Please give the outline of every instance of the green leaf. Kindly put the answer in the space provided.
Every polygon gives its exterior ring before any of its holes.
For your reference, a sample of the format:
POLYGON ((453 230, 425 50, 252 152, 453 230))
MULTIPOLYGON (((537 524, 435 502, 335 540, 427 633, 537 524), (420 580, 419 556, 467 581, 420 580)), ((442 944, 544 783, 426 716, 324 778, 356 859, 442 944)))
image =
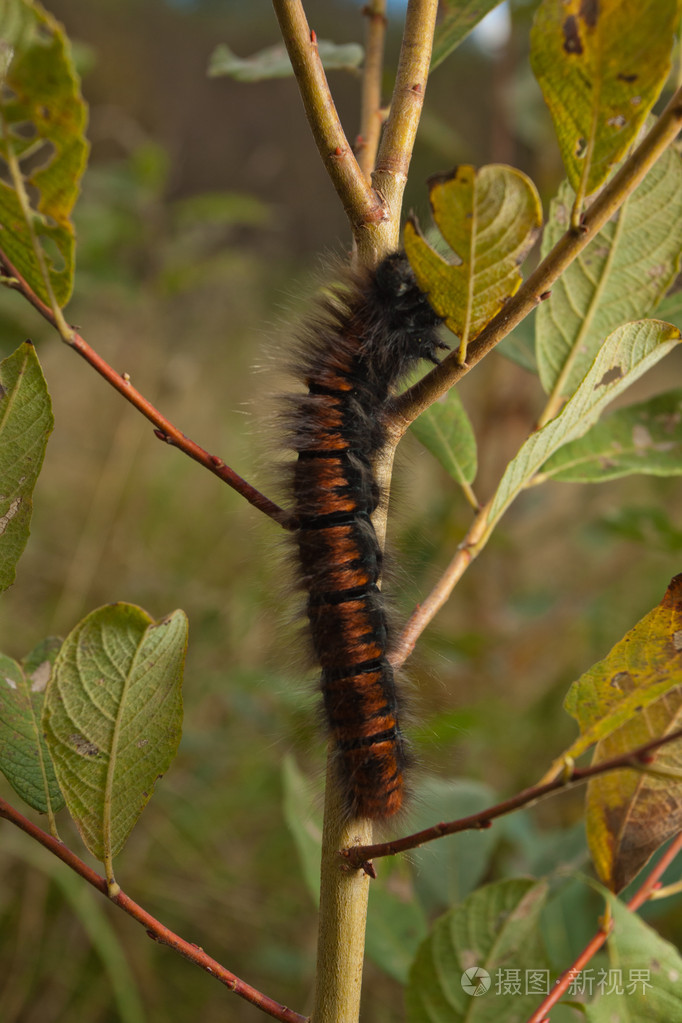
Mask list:
POLYGON ((53 428, 53 419, 49 392, 34 347, 30 342, 26 342, 0 364, 0 591, 5 589, 14 582, 16 565, 26 545, 29 536, 32 507, 32 493, 42 465, 48 438, 53 428))
POLYGON ((17 793, 34 809, 42 813, 57 812, 64 804, 40 725, 45 693, 54 661, 61 646, 61 639, 50 637, 33 650, 21 664, 0 654, 0 769, 17 793))
POLYGON ((598 976, 595 989, 598 993, 596 999, 586 1006, 586 1019, 591 1023, 634 1023, 645 1020, 649 1023, 668 1023, 682 1018, 682 990, 680 986, 682 971, 682 959, 676 948, 657 933, 618 899, 611 895, 607 895, 614 927, 606 944, 611 966, 606 978, 598 976), (616 971, 621 971, 620 983, 616 971))
POLYGON ((401 984, 406 984, 410 967, 420 944, 426 936, 428 929, 426 915, 418 903, 412 899, 396 894, 379 881, 371 886, 366 935, 366 953, 373 962, 401 984))
POLYGON ((514 362, 522 368, 532 373, 538 374, 535 339, 535 311, 522 320, 509 335, 496 345, 495 352, 514 362))
POLYGON ((656 317, 672 323, 682 329, 682 290, 678 290, 665 296, 656 308, 656 317))
MULTIPOLYGON (((536 315, 536 346, 540 378, 545 390, 567 396, 572 393, 592 362, 603 338, 622 323, 651 315, 678 272, 682 247, 682 159, 674 149, 668 149, 640 185, 591 243, 569 266, 554 285, 549 299, 539 305, 536 315)), ((550 217, 544 232, 541 256, 545 257, 567 230, 574 193, 565 181, 550 208, 550 217)))
MULTIPOLYGON (((209 62, 208 73, 209 77, 228 76, 243 82, 252 82, 275 78, 289 77, 294 74, 286 48, 280 44, 262 50, 248 58, 238 58, 226 44, 219 44, 212 53, 209 62)), ((355 43, 338 44, 325 40, 318 40, 317 45, 319 55, 325 70, 347 70, 356 71, 362 63, 364 56, 363 46, 355 43)))
POLYGON ((503 0, 444 0, 442 6, 444 10, 444 15, 437 26, 434 38, 431 65, 431 72, 461 43, 489 12, 500 4, 503 0))
POLYGON ((456 391, 451 390, 427 409, 412 425, 412 430, 423 446, 434 455, 449 474, 460 485, 471 484, 476 476, 477 468, 477 456, 475 436, 468 416, 456 391))
POLYGON ((284 759, 282 767, 283 787, 283 808, 285 822, 296 847, 305 883, 315 904, 319 904, 320 892, 320 866, 322 833, 319 814, 315 812, 315 803, 310 784, 298 767, 292 755, 287 755, 284 759))
POLYGON ((187 618, 181 610, 157 622, 135 605, 117 603, 93 611, 74 628, 62 645, 45 703, 43 725, 57 776, 68 807, 90 852, 106 865, 108 880, 113 878, 111 860, 121 849, 153 791, 155 783, 173 761, 180 739, 182 715, 181 685, 187 638, 187 618))
POLYGON ((488 518, 488 529, 492 528, 522 489, 529 485, 543 465, 561 446, 582 436, 595 424, 605 407, 645 372, 673 349, 680 338, 680 332, 670 325, 656 320, 643 320, 620 327, 607 338, 581 384, 556 418, 530 436, 507 467, 493 499, 488 518))
POLYGON ((682 390, 676 390, 638 404, 617 410, 591 429, 586 436, 563 447, 544 464, 541 471, 544 477, 569 482, 601 482, 635 473, 663 476, 682 475, 682 390))
POLYGON ((407 1017, 408 1023, 523 1023, 538 1004, 541 994, 548 992, 549 972, 540 937, 539 918, 547 893, 547 884, 530 880, 514 879, 491 884, 476 891, 461 904, 436 921, 429 936, 420 948, 412 968, 406 994, 407 1017), (532 988, 533 974, 539 987, 532 988))
POLYGON ((496 314, 518 289, 522 280, 519 267, 542 222, 541 204, 533 183, 520 171, 501 165, 488 165, 476 172, 472 166, 459 166, 452 174, 431 178, 429 185, 429 197, 434 219, 448 245, 453 249, 459 260, 457 264, 449 263, 431 248, 421 234, 415 220, 408 221, 404 233, 404 246, 419 286, 448 327, 460 338, 462 359, 467 345, 496 314))
POLYGON ((592 194, 603 182, 634 141, 639 130, 665 84, 670 70, 673 35, 677 21, 677 0, 598 0, 543 0, 536 13, 531 34, 531 65, 552 115, 567 176, 575 192, 582 197, 592 194))
MULTIPOLYGON (((420 901, 427 911, 444 908, 464 899, 479 882, 487 870, 498 837, 493 828, 468 831, 445 837, 414 850, 410 855, 416 867, 415 886, 420 901)), ((415 797, 415 807, 409 818, 409 829, 413 833, 429 826, 436 820, 448 821, 463 818, 491 806, 496 802, 495 793, 489 787, 478 782, 459 779, 443 779, 426 777, 417 782, 415 797)))
POLYGON ((84 135, 87 113, 71 58, 68 41, 60 25, 37 3, 26 0, 5 0, 0 10, 0 49, 5 56, 6 73, 0 87, 0 156, 6 162, 12 184, 0 180, 1 249, 35 292, 48 305, 64 306, 72 293, 74 267, 75 238, 70 216, 78 194, 80 179, 85 168, 88 148, 84 135))

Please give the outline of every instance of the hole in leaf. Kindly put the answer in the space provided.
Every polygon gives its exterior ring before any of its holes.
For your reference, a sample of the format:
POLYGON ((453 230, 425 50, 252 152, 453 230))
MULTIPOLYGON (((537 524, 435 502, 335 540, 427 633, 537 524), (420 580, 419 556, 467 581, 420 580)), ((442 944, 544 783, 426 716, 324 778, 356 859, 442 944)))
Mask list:
POLYGON ((59 274, 64 272, 66 268, 66 264, 61 251, 53 238, 45 233, 38 231, 38 238, 47 258, 49 266, 52 272, 59 274))
POLYGON ((50 164, 54 157, 57 149, 51 140, 41 139, 36 141, 35 145, 31 146, 21 158, 21 165, 22 171, 26 177, 32 176, 36 171, 46 167, 50 164))
POLYGON ((37 131, 35 124, 31 121, 27 120, 26 121, 18 122, 11 126, 11 134, 19 138, 28 140, 36 137, 37 131))
POLYGON ((577 141, 575 149, 575 155, 577 159, 584 159, 586 155, 587 149, 587 141, 584 137, 580 137, 577 141))

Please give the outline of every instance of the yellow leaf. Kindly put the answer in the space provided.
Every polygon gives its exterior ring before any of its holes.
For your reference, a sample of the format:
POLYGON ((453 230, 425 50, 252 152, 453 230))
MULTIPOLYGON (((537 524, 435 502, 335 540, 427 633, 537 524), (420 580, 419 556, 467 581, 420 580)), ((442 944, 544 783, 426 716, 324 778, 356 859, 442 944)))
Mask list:
MULTIPOLYGON (((586 804, 586 823, 588 844, 597 873, 602 882, 615 892, 622 890, 639 871, 657 849, 682 827, 682 742, 674 741, 656 752, 646 771, 624 770, 612 771, 596 777, 588 785, 586 804)), ((621 728, 597 745, 592 763, 598 763, 634 749, 654 739, 671 733, 682 727, 682 691, 678 687, 640 712, 621 728)))
POLYGON ((531 35, 531 64, 553 118, 568 179, 577 196, 576 208, 604 182, 613 166, 632 144, 668 77, 677 12, 677 0, 561 0, 543 0, 537 11, 531 35))
MULTIPOLYGON (((631 751, 659 737, 663 737, 682 727, 682 574, 672 580, 662 601, 617 643, 605 659, 595 665, 570 687, 565 706, 580 725, 581 735, 553 767, 554 776, 567 757, 575 758, 595 743, 594 764, 631 751)), ((628 768, 595 777, 588 786, 586 817, 588 842, 599 877, 611 890, 621 891, 663 842, 682 827, 682 744, 677 741, 656 751, 641 771, 628 768)))
POLYGON ((476 172, 472 166, 460 166, 450 173, 430 180, 430 202, 434 219, 448 245, 452 248, 459 262, 449 262, 436 253, 423 238, 415 221, 409 221, 405 228, 404 245, 420 287, 428 296, 430 303, 460 340, 460 360, 464 361, 467 345, 496 314, 518 289, 522 280, 519 267, 542 222, 541 204, 533 183, 521 172, 503 165, 489 165, 476 172))

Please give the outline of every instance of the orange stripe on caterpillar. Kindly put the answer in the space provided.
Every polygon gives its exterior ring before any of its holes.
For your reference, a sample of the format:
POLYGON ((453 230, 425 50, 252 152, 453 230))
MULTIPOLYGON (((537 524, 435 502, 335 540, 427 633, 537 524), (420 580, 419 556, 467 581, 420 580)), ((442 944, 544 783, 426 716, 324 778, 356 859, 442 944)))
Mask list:
POLYGON ((387 653, 391 633, 384 598, 378 588, 383 556, 370 518, 381 498, 371 465, 387 439, 383 419, 387 402, 398 380, 421 358, 437 363, 436 350, 445 346, 437 339, 438 318, 418 288, 404 253, 397 253, 384 260, 375 270, 351 274, 324 304, 302 340, 298 374, 308 387, 308 394, 288 398, 290 443, 299 456, 292 474, 301 585, 308 594, 307 609, 313 648, 322 669, 321 685, 329 729, 337 751, 337 775, 349 814, 382 819, 397 813, 403 803, 404 773, 410 758, 400 728, 400 701, 387 653))

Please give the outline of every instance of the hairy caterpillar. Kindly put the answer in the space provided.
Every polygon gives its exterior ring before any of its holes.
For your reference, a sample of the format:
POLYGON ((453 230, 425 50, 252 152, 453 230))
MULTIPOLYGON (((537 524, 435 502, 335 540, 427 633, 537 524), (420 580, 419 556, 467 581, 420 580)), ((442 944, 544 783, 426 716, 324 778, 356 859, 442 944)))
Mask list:
POLYGON ((309 392, 291 397, 291 445, 298 454, 292 480, 301 582, 307 594, 307 612, 315 655, 322 669, 321 685, 327 722, 337 753, 337 771, 349 814, 379 819, 394 815, 402 805, 408 752, 399 724, 400 702, 387 652, 390 637, 386 609, 378 584, 381 572, 382 553, 370 518, 381 498, 372 463, 385 442, 384 409, 395 383, 420 358, 438 362, 436 350, 447 346, 438 340, 436 329, 440 320, 417 285, 405 254, 396 253, 387 257, 375 270, 355 273, 323 303, 317 319, 308 329, 297 369, 309 392))

